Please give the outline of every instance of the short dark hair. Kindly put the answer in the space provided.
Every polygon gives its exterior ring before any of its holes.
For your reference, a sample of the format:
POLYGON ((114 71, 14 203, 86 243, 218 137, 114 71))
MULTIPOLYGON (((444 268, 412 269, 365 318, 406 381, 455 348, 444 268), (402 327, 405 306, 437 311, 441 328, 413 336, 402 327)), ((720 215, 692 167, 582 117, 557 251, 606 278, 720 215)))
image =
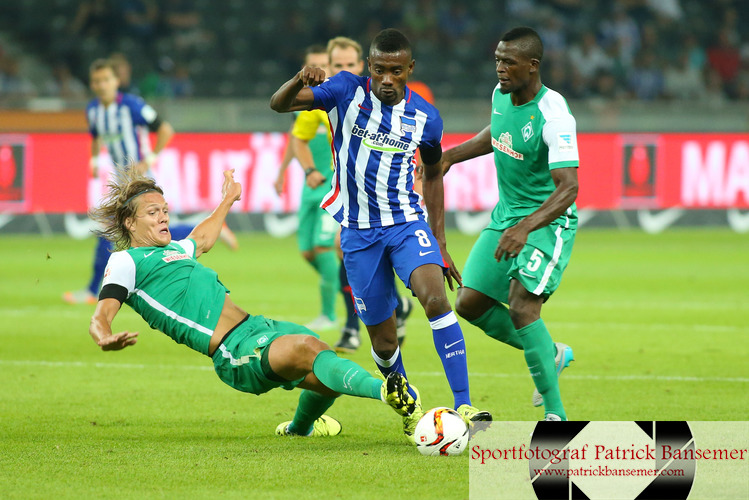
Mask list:
POLYGON ((89 74, 99 70, 107 68, 111 69, 115 77, 119 78, 116 65, 114 61, 110 59, 101 58, 93 61, 90 66, 89 70, 89 74))
POLYGON ((500 41, 507 42, 514 41, 518 41, 522 51, 527 57, 541 61, 543 57, 543 43, 538 33, 533 29, 529 27, 516 27, 507 32, 501 37, 500 41))
POLYGON ((304 57, 305 57, 311 54, 323 54, 327 53, 327 49, 324 45, 320 44, 314 44, 307 47, 304 52, 304 57))
POLYGON ((373 40, 370 46, 370 54, 375 50, 385 53, 396 53, 402 51, 404 51, 411 54, 411 44, 407 37, 401 32, 392 28, 387 28, 378 33, 373 40))

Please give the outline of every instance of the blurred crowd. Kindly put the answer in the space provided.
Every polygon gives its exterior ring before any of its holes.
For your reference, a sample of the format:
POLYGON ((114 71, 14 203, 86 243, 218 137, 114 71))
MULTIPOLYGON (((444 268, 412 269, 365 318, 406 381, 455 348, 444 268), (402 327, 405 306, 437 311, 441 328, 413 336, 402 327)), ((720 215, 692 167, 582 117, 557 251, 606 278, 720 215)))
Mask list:
POLYGON ((501 33, 516 25, 536 27, 546 46, 541 81, 572 99, 627 100, 699 99, 714 102, 749 99, 749 0, 475 0, 469 3, 462 0, 371 0, 367 2, 296 0, 221 0, 26 0, 22 2, 1 2, 0 14, 0 99, 50 96, 74 99, 85 98, 88 63, 99 57, 113 56, 122 62, 127 89, 148 97, 266 97, 298 68, 303 48, 338 35, 351 36, 367 48, 372 37, 385 26, 404 30, 413 43, 417 78, 431 86, 437 99, 487 97, 496 83, 492 54, 501 33), (33 74, 24 71, 26 61, 39 60, 46 70, 33 74), (18 44, 15 51, 8 50, 10 40, 18 44))

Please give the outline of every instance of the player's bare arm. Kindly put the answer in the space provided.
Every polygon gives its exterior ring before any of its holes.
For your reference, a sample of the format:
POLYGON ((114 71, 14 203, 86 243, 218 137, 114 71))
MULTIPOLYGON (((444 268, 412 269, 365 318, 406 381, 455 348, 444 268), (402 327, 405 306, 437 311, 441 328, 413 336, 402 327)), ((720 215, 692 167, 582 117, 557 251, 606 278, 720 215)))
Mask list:
POLYGON ((90 169, 91 175, 94 178, 98 177, 99 170, 98 159, 99 153, 102 146, 101 141, 98 137, 96 138, 92 138, 91 147, 90 169))
POLYGON ((285 175, 289 165, 295 155, 293 144, 291 138, 292 136, 293 124, 288 133, 289 140, 288 140, 279 169, 278 175, 274 185, 276 191, 279 196, 282 194, 285 182, 285 175))
POLYGON ((306 179, 307 186, 313 189, 318 187, 325 182, 325 176, 316 169, 311 151, 309 147, 309 141, 292 136, 291 141, 297 159, 304 170, 306 179))
POLYGON ((492 152, 491 135, 491 126, 489 125, 472 138, 455 147, 448 150, 443 153, 441 164, 443 174, 447 173, 453 164, 460 163, 464 161, 488 154, 492 152))
POLYGON ((326 75, 325 71, 320 68, 306 66, 276 91, 271 98, 270 105, 271 109, 278 112, 288 112, 306 110, 311 109, 314 101, 314 97, 312 92, 308 87, 318 86, 325 81, 326 75))
POLYGON ((113 320, 122 305, 117 299, 111 298, 106 298, 99 301, 90 323, 89 332, 94 341, 105 351, 116 350, 120 350, 137 342, 138 332, 131 332, 125 331, 115 334, 112 333, 111 326, 113 320))
POLYGON ((556 187, 554 191, 538 209, 523 219, 516 225, 504 231, 494 256, 498 260, 515 257, 522 249, 526 242, 529 233, 539 228, 546 226, 563 214, 572 204, 576 199, 579 186, 577 172, 577 168, 560 168, 551 170, 551 175, 556 187))
POLYGON ((158 155, 169 143, 174 136, 175 132, 171 124, 164 120, 159 126, 156 132, 156 143, 152 152, 145 156, 144 159, 136 164, 136 168, 139 173, 145 175, 148 171, 155 163, 158 155))
POLYGON ((429 223, 433 233, 439 245, 442 256, 449 269, 446 277, 449 288, 454 291, 453 279, 457 282, 458 286, 462 286, 462 279, 446 248, 446 242, 444 226, 444 194, 443 175, 440 162, 433 164, 423 164, 423 183, 424 199, 429 217, 429 223))
POLYGON ((241 196, 241 185, 233 179, 234 169, 224 171, 224 182, 222 188, 222 199, 217 208, 210 215, 194 228, 188 237, 194 240, 196 245, 195 252, 195 258, 197 258, 202 254, 207 252, 212 248, 219 236, 226 217, 233 203, 239 200, 241 196))

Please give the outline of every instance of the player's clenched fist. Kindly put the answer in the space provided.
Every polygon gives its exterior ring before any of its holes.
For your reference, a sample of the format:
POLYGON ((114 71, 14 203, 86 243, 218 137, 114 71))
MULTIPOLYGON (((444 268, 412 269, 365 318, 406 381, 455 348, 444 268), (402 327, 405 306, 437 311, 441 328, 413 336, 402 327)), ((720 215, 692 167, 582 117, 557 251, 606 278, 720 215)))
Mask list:
POLYGON ((326 74, 324 70, 320 68, 306 66, 299 72, 299 77, 304 85, 312 87, 317 86, 324 82, 326 78, 326 74))

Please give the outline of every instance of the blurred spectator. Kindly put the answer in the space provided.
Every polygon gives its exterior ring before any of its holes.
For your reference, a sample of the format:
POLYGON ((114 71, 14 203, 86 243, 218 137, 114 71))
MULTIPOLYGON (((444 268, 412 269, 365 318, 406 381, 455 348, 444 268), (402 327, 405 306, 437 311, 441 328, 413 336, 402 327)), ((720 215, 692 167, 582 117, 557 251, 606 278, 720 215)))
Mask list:
POLYGON ((718 73, 712 69, 708 69, 707 74, 707 80, 706 89, 702 97, 701 101, 709 106, 717 108, 724 106, 726 103, 726 96, 722 79, 718 73))
POLYGON ((662 96, 664 85, 664 77, 654 53, 650 51, 641 51, 638 55, 635 65, 631 71, 628 80, 629 88, 633 98, 645 100, 653 100, 662 96))
POLYGON ((194 84, 190 76, 188 67, 183 64, 177 64, 175 67, 173 76, 169 80, 171 97, 182 98, 191 97, 194 93, 194 84))
POLYGON ((606 69, 600 69, 593 78, 593 83, 591 91, 591 97, 594 97, 600 100, 614 100, 622 97, 622 91, 618 84, 618 81, 612 72, 606 69))
POLYGON ((74 18, 68 27, 68 30, 73 36, 94 38, 94 39, 111 41, 117 36, 116 29, 115 17, 110 0, 82 0, 78 5, 74 18))
POLYGON ((21 72, 20 62, 14 57, 8 55, 3 59, 0 69, 0 97, 6 100, 24 99, 34 97, 38 94, 32 82, 24 75, 21 72))
POLYGON ((70 68, 65 62, 59 61, 53 66, 53 78, 45 83, 44 94, 48 96, 60 97, 66 99, 85 99, 87 96, 87 87, 79 80, 72 75, 70 68))
POLYGON ((616 45, 618 48, 618 58, 625 67, 631 67, 635 55, 638 51, 640 46, 640 30, 633 18, 629 16, 624 8, 618 3, 616 3, 611 14, 602 21, 600 28, 603 46, 611 46, 616 45))
POLYGON ((204 28, 202 16, 195 6, 194 0, 164 0, 161 11, 165 26, 169 35, 173 37, 175 49, 179 52, 186 52, 204 47, 212 42, 215 38, 214 34, 208 30, 204 28))
POLYGON ((705 67, 707 63, 707 59, 706 50, 701 46, 697 37, 694 33, 688 33, 683 41, 683 45, 688 55, 690 67, 702 71, 705 67))
POLYGON ((468 37, 475 28, 476 24, 475 18, 471 15, 464 3, 455 3, 448 7, 441 10, 439 17, 439 27, 441 32, 451 43, 468 37))
POLYGON ((664 72, 664 96, 677 99, 695 99, 700 98, 705 91, 705 83, 701 71, 695 68, 690 65, 689 54, 686 50, 683 50, 676 60, 669 63, 664 72))
POLYGON ((159 9, 156 0, 119 0, 120 15, 124 21, 125 34, 146 45, 152 41, 156 33, 156 29, 159 15, 159 9))
POLYGON ((538 33, 542 40, 544 45, 544 50, 545 58, 554 59, 558 57, 562 54, 567 51, 568 47, 567 40, 567 35, 563 25, 561 19, 557 14, 550 14, 544 16, 544 20, 542 26, 538 29, 538 33))
POLYGON ((738 46, 731 41, 732 37, 729 29, 724 28, 719 31, 716 43, 709 48, 707 52, 708 61, 711 67, 721 78, 725 89, 731 92, 740 68, 741 62, 738 46))
POLYGON ((588 31, 582 34, 580 42, 573 45, 568 53, 570 64, 575 71, 588 81, 592 81, 593 77, 601 70, 609 70, 613 65, 611 60, 597 42, 594 33, 588 31))

